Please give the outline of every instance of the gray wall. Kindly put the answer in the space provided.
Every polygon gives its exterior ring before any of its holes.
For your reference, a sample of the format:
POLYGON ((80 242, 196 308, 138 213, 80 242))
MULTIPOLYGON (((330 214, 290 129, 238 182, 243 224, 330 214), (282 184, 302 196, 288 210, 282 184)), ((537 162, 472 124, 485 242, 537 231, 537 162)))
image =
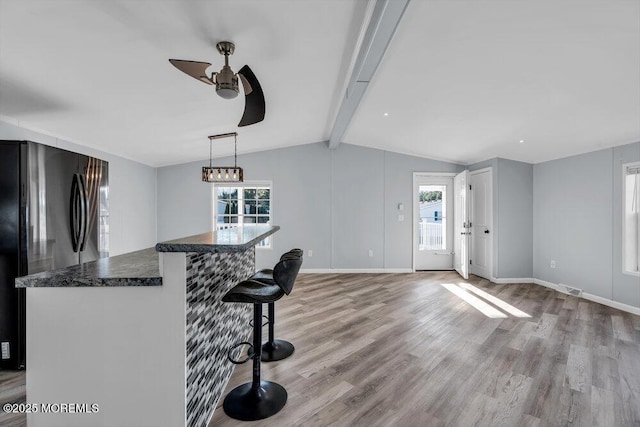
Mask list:
MULTIPOLYGON (((412 268, 412 188, 413 172, 454 172, 462 170, 463 166, 345 144, 341 144, 336 150, 329 150, 325 143, 312 144, 242 155, 238 159, 238 164, 245 169, 245 181, 268 180, 273 182, 272 222, 283 227, 273 238, 273 250, 258 250, 256 256, 257 267, 263 268, 274 264, 283 252, 295 246, 314 251, 312 257, 305 256, 304 269, 351 268, 370 268, 407 269, 412 268), (397 222, 397 206, 400 202, 404 204, 405 221, 397 222), (369 250, 373 251, 373 257, 368 257, 369 250)), ((207 161, 158 168, 158 240, 164 240, 212 230, 212 185, 201 182, 200 169, 207 161)), ((221 158, 215 162, 233 162, 233 158, 221 158)))
POLYGON ((497 205, 499 231, 497 235, 497 251, 498 257, 497 272, 494 276, 500 278, 533 278, 533 165, 521 162, 499 158, 497 172, 497 197, 494 201, 497 205))
POLYGON ((156 242, 156 169, 136 162, 26 129, 11 123, 0 121, 0 139, 9 140, 27 140, 92 156, 105 160, 109 162, 110 232, 110 255, 116 255, 154 246, 156 242))
POLYGON ((534 165, 534 277, 557 284, 563 284, 579 288, 585 292, 633 306, 640 306, 640 278, 622 274, 621 239, 621 208, 621 164, 633 161, 640 160, 640 142, 534 165), (551 259, 556 261, 556 269, 550 268, 551 259))

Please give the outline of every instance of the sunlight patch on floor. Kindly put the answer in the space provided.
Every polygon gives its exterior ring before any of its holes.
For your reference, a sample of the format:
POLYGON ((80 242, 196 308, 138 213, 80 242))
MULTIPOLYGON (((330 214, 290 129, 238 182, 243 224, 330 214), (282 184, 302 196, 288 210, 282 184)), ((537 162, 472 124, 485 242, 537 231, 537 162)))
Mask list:
POLYGON ((456 285, 451 283, 443 283, 442 286, 446 289, 466 302, 489 318, 507 318, 508 316, 491 305, 487 303, 479 298, 469 293, 463 289, 456 285))
POLYGON ((468 291, 472 292, 493 304, 508 313, 516 317, 523 318, 530 318, 531 316, 515 307, 496 297, 472 285, 467 283, 462 282, 457 284, 458 286, 468 291))

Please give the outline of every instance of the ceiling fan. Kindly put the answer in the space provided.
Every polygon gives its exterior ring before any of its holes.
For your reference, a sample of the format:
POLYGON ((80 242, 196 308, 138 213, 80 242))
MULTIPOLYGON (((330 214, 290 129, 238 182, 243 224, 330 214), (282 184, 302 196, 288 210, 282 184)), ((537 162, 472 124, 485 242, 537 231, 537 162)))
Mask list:
POLYGON ((181 71, 200 81, 210 85, 215 85, 216 93, 224 99, 232 99, 238 96, 239 92, 238 80, 242 81, 245 97, 245 109, 238 127, 255 124, 263 120, 265 113, 265 101, 262 89, 256 77, 248 65, 243 66, 236 74, 229 66, 229 55, 234 54, 235 46, 232 42, 223 41, 216 44, 218 52, 225 57, 225 64, 219 72, 213 72, 209 77, 205 71, 213 64, 186 60, 168 59, 172 64, 181 71))

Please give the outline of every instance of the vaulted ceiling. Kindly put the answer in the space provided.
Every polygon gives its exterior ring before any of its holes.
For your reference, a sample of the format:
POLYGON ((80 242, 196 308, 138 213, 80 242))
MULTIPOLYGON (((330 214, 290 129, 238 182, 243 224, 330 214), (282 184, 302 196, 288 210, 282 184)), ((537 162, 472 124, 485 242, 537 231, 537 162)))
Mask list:
MULTIPOLYGON (((242 153, 328 140, 373 6, 366 0, 279 0, 173 1, 127 0, 58 1, 0 0, 0 116, 75 142, 155 166, 198 160, 208 157, 208 135, 238 130, 238 152, 242 153), (237 48, 229 63, 235 71, 248 63, 260 80, 266 97, 267 117, 259 124, 237 129, 243 109, 242 96, 230 101, 218 97, 212 88, 185 75, 169 64, 169 57, 210 62, 219 70, 223 62, 214 45, 221 40, 233 41, 237 48)), ((348 143, 466 164, 498 156, 532 163, 640 140, 640 1, 631 0, 459 1, 410 0, 391 42, 341 141, 348 143)), ((214 148, 216 156, 230 154, 233 145, 223 143, 214 148)))

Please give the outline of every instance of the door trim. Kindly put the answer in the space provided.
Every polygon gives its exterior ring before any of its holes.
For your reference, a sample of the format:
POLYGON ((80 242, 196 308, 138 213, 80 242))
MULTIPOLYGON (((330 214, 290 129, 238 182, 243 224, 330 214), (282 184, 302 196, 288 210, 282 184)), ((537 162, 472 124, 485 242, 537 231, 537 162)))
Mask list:
POLYGON ((466 169, 458 174, 453 178, 454 215, 454 236, 453 249, 454 253, 453 260, 453 267, 463 279, 467 280, 469 277, 469 259, 470 239, 468 221, 469 223, 470 204, 471 198, 468 186, 471 180, 470 172, 466 169), (464 195, 464 206, 462 209, 459 205, 460 199, 460 182, 463 182, 462 190, 464 195), (458 258, 460 262, 458 265, 458 258))
POLYGON ((412 238, 411 242, 412 250, 412 271, 416 272, 416 243, 418 236, 418 229, 416 225, 419 214, 419 207, 416 201, 415 195, 416 195, 418 188, 417 182, 419 177, 454 177, 458 174, 455 172, 413 172, 412 195, 412 208, 413 212, 412 217, 412 238))
MULTIPOLYGON (((488 280, 494 279, 494 256, 498 256, 494 252, 494 238, 496 231, 495 222, 494 220, 495 216, 493 200, 494 200, 494 188, 493 175, 492 170, 494 169, 490 166, 478 170, 470 171, 470 184, 472 176, 482 173, 489 172, 490 174, 489 184, 491 189, 491 197, 489 201, 490 209, 490 223, 492 228, 489 237, 489 269, 488 280)), ((473 260, 473 250, 474 244, 473 242, 475 231, 472 226, 471 230, 470 255, 470 259, 473 260)), ((470 215, 469 220, 473 225, 474 219, 471 214, 473 211, 473 191, 472 189, 470 197, 471 198, 470 215)), ((469 265, 469 274, 474 274, 471 270, 473 265, 469 265)))

